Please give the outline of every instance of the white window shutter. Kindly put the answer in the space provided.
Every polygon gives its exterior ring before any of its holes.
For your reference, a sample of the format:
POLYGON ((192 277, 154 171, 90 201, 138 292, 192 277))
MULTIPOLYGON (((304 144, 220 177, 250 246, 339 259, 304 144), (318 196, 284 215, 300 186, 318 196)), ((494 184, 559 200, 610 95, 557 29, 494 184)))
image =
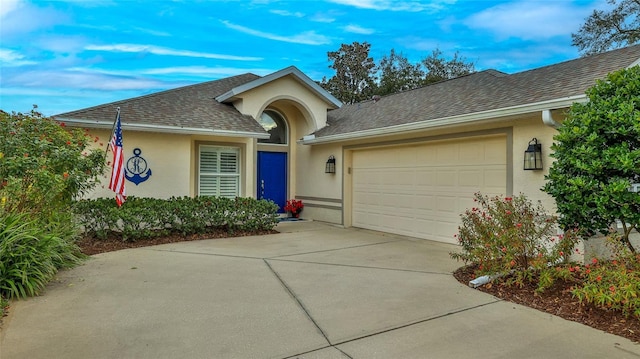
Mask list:
POLYGON ((199 176, 199 195, 210 195, 223 197, 234 198, 240 195, 240 182, 239 159, 240 152, 238 148, 234 148, 210 146, 203 146, 200 149, 199 176))

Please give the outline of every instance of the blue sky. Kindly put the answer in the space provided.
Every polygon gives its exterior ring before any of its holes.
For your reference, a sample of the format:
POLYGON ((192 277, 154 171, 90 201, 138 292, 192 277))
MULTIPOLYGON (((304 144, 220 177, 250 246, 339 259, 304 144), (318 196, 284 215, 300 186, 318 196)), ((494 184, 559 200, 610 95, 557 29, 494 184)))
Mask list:
POLYGON ((448 59, 457 51, 480 70, 491 68, 510 73, 522 71, 579 57, 577 49, 571 46, 571 33, 576 32, 592 10, 609 8, 606 1, 535 0, 491 1, 437 0, 430 1, 350 0, 160 1, 72 0, 46 1, 0 0, 0 109, 5 111, 28 112, 35 103, 45 115, 52 115, 177 87, 249 72, 262 76, 294 64, 314 80, 332 76, 326 52, 337 50, 342 43, 365 42, 372 44, 371 55, 376 61, 394 49, 416 63, 438 47, 448 59))

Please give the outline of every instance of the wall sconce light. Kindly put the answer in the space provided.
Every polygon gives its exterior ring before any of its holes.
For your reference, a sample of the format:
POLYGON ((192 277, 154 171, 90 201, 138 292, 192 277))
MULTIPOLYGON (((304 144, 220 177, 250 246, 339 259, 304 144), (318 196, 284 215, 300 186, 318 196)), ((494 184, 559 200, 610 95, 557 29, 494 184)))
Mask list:
POLYGON ((524 170, 543 170, 542 163, 542 145, 538 143, 538 139, 534 138, 530 141, 529 141, 527 150, 524 153, 524 170))
POLYGON ((334 156, 332 154, 328 159, 325 166, 325 173, 335 173, 336 169, 336 161, 334 156))

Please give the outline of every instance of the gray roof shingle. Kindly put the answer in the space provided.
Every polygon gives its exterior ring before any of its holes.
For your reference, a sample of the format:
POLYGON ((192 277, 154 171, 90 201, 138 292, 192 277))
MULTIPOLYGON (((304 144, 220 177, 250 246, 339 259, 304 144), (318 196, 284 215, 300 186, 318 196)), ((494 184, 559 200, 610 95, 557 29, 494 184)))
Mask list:
POLYGON ((121 108, 121 118, 123 125, 130 124, 142 125, 180 127, 196 129, 257 133, 262 134, 266 133, 260 124, 250 116, 243 115, 231 105, 218 102, 214 98, 238 86, 256 80, 259 76, 248 73, 218 80, 201 83, 110 103, 56 115, 52 117, 59 120, 114 121, 117 106, 121 108))
POLYGON ((315 133, 317 138, 382 128, 481 112, 559 99, 584 94, 587 89, 595 84, 596 79, 603 79, 609 73, 629 66, 640 58, 640 44, 608 52, 509 75, 495 70, 487 70, 429 85, 413 90, 382 97, 377 101, 367 101, 341 107, 328 113, 328 125, 315 133))

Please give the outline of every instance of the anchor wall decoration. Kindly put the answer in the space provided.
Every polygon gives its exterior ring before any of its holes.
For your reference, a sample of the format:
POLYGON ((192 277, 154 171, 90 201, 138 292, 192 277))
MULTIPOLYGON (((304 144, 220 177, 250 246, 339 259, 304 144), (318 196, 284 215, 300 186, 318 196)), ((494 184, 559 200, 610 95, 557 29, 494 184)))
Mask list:
POLYGON ((125 177, 130 181, 137 185, 149 179, 153 172, 148 167, 146 160, 142 157, 140 155, 142 151, 138 148, 135 148, 133 151, 134 156, 130 157, 127 161, 125 169, 125 177))

